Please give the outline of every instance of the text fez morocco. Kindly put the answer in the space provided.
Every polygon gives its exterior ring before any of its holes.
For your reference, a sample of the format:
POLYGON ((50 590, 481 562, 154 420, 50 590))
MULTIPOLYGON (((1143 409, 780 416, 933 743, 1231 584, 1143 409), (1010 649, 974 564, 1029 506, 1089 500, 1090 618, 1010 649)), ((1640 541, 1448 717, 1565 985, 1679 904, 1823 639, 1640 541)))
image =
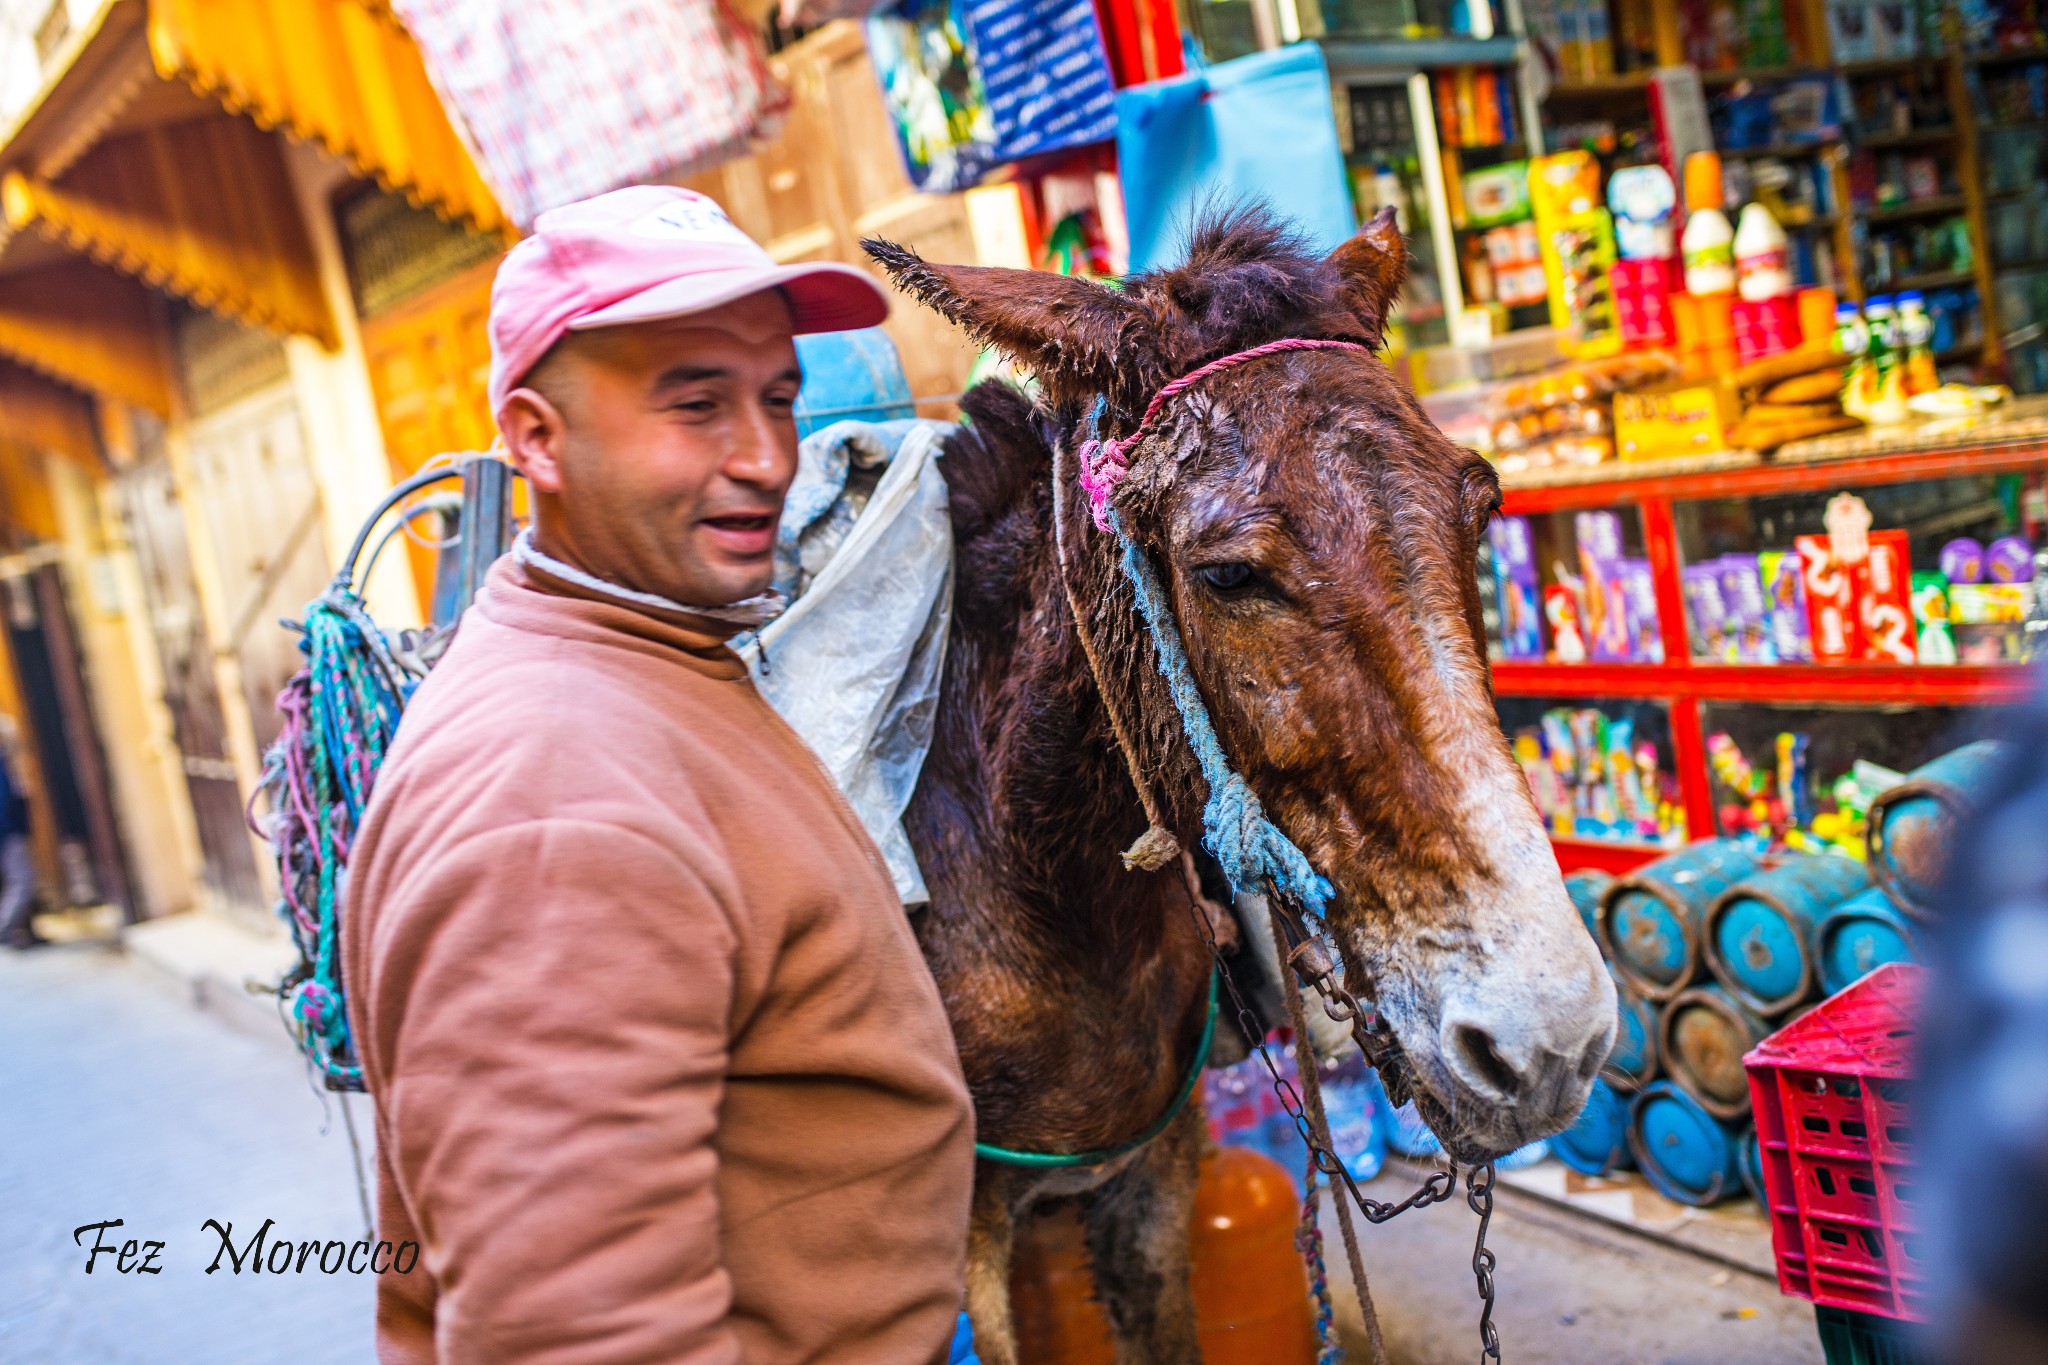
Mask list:
MULTIPOLYGON (((347 1243, 338 1240, 268 1241, 275 1220, 267 1220, 237 1249, 233 1241, 233 1226, 208 1218, 200 1227, 218 1237, 219 1245, 204 1272, 210 1274, 225 1267, 232 1273, 339 1273, 408 1274, 418 1262, 419 1246, 414 1242, 371 1241, 366 1237, 347 1243)), ((85 1270, 90 1275, 101 1255, 107 1256, 118 1274, 159 1274, 163 1268, 157 1261, 166 1244, 160 1240, 118 1239, 108 1242, 109 1231, 123 1227, 126 1220, 117 1219, 82 1225, 73 1232, 74 1243, 87 1251, 85 1270), (82 1239, 87 1231, 95 1234, 89 1248, 82 1239)))

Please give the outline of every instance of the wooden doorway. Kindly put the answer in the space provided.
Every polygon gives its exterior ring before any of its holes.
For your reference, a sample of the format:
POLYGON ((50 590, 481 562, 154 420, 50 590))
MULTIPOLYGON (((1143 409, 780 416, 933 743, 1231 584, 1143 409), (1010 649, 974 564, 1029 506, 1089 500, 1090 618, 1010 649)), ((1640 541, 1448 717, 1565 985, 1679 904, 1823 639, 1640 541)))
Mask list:
POLYGON ((158 432, 143 448, 146 457, 118 480, 122 513, 140 569, 149 624, 161 664, 165 695, 201 849, 204 881, 220 905, 263 915, 264 896, 244 815, 244 799, 230 755, 211 648, 192 568, 184 507, 158 432))

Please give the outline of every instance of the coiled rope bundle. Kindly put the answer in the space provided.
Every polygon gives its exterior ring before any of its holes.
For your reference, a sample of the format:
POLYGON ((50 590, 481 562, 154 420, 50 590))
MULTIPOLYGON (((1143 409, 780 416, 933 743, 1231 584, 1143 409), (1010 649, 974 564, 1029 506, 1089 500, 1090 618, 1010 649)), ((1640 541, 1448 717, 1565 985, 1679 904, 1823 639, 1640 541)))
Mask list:
MULTIPOLYGON (((370 617, 356 589, 356 567, 382 519, 432 483, 463 476, 471 457, 457 457, 453 463, 438 462, 394 488, 363 525, 333 581, 304 611, 302 621, 281 623, 298 634, 305 663, 276 698, 283 725, 265 756, 262 777, 251 803, 248 823, 275 851, 281 894, 278 912, 290 929, 300 958, 277 986, 291 1032, 329 1090, 361 1092, 366 1088, 348 1026, 339 937, 349 857, 377 775, 396 733, 405 706, 447 637, 430 631, 423 644, 406 631, 395 646, 370 617), (256 801, 267 801, 268 814, 255 815, 256 801)), ((392 536, 425 512, 452 510, 448 502, 430 498, 407 507, 370 550, 363 580, 392 536)))
POLYGON ((301 959, 279 987, 301 1047, 331 1089, 361 1091, 365 1086, 350 1036, 340 972, 338 933, 349 853, 378 769, 394 738, 403 707, 418 681, 398 661, 347 582, 339 580, 304 612, 301 645, 307 665, 288 682, 277 703, 284 722, 279 736, 267 753, 261 790, 272 807, 266 833, 278 857, 282 897, 280 911, 294 937, 301 959))

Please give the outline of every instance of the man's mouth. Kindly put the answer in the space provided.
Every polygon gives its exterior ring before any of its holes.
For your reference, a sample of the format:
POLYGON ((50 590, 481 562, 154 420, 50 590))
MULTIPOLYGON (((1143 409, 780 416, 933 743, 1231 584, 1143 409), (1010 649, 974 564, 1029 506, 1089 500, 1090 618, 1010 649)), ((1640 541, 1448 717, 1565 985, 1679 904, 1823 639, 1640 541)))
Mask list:
POLYGON ((704 518, 700 523, 724 549, 731 553, 749 556, 759 555, 772 549, 778 519, 771 513, 733 514, 704 518))

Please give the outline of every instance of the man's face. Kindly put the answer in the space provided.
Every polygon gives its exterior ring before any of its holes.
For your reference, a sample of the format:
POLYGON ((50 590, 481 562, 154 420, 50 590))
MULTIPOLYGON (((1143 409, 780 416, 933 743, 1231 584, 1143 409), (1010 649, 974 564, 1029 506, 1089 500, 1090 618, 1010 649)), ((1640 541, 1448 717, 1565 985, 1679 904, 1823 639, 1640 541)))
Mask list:
POLYGON ((572 333, 507 401, 501 420, 511 452, 533 484, 539 548, 611 582, 697 606, 721 606, 757 595, 769 585, 776 523, 798 460, 793 404, 801 382, 788 304, 778 292, 765 292, 687 318, 572 333))

